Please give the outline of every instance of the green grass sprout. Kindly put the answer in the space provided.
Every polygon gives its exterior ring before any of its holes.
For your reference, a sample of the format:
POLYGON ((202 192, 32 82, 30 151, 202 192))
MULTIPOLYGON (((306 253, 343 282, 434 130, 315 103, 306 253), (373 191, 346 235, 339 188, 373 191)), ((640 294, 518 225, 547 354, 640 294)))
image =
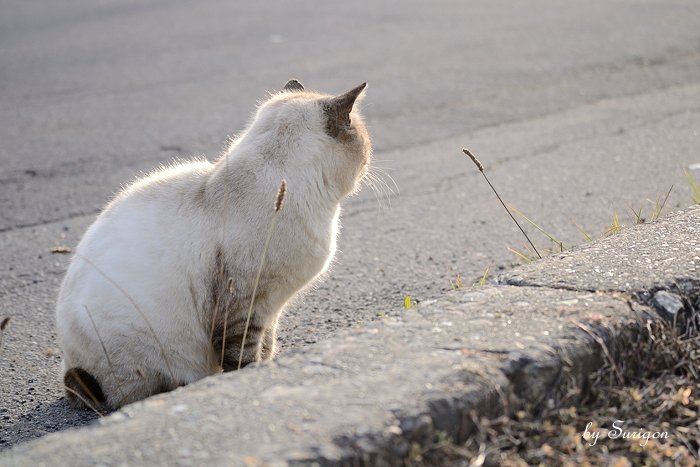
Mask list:
POLYGON ((660 216, 675 185, 671 185, 662 202, 657 198, 654 209, 650 217, 650 221, 656 221, 660 216))
POLYGON ((450 279, 450 283, 453 290, 462 288, 464 287, 464 283, 459 273, 457 276, 454 282, 450 279))
POLYGON ((688 183, 691 189, 691 193, 692 199, 695 204, 700 204, 700 184, 687 169, 683 169, 684 173, 688 183))
POLYGON ((482 276, 478 282, 479 286, 484 286, 486 283, 487 279, 489 275, 490 270, 490 266, 487 266, 482 276))
POLYGON ((590 242, 594 240, 593 239, 591 235, 586 231, 584 227, 579 224, 575 223, 574 224, 577 228, 584 238, 586 242, 590 242))
POLYGON ((620 232, 622 227, 620 223, 619 217, 617 213, 613 213, 613 218, 611 224, 607 229, 604 234, 605 238, 616 234, 620 232))
POLYGON ((559 250, 563 252, 565 249, 564 243, 545 230, 523 213, 513 206, 508 206, 508 208, 517 214, 521 217, 546 237, 559 248, 559 250))

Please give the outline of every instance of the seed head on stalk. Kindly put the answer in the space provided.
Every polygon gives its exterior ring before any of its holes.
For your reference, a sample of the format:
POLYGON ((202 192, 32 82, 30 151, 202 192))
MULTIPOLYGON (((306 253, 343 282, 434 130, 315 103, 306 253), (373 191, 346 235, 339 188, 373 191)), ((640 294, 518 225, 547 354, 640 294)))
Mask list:
MULTIPOLYGON (((283 178, 279 187, 275 201, 273 215, 265 242, 262 251, 261 260, 254 284, 250 302, 239 354, 238 369, 240 369, 242 365, 243 354, 256 294, 262 271, 267 255, 271 238, 276 225, 277 217, 283 206, 287 190, 286 182, 283 178)), ((224 350, 222 346, 221 363, 223 367, 224 350)))
POLYGON ((479 160, 469 149, 463 148, 462 150, 464 154, 468 156, 476 166, 483 176, 486 181, 513 221, 525 237, 539 258, 541 259, 542 257, 524 230, 512 214, 500 196, 497 191, 488 178, 484 170, 483 164, 479 160))

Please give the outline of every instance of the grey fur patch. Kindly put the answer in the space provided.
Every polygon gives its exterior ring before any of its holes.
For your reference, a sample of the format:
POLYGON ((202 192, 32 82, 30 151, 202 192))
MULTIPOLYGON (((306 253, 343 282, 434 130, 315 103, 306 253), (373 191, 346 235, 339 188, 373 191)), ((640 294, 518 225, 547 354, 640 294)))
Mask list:
POLYGON ((356 100, 365 88, 367 84, 362 82, 362 84, 344 94, 333 98, 325 103, 323 108, 327 119, 326 126, 327 133, 332 137, 337 138, 349 129, 351 124, 350 115, 356 100))
POLYGON ((304 87, 299 81, 295 79, 292 79, 287 82, 283 88, 283 91, 296 92, 304 91, 304 87))
MULTIPOLYGON (((223 370, 228 371, 237 369, 242 339, 247 318, 247 312, 251 295, 228 289, 234 286, 234 281, 229 279, 235 274, 227 264, 223 250, 219 248, 215 257, 209 284, 208 308, 211 312, 210 330, 212 347, 215 355, 224 355, 223 370)), ((265 330, 257 321, 255 313, 251 318, 247 331, 243 363, 247 364, 258 359, 259 351, 265 330)), ((267 299, 267 290, 262 286, 256 294, 255 303, 264 303, 267 299)))

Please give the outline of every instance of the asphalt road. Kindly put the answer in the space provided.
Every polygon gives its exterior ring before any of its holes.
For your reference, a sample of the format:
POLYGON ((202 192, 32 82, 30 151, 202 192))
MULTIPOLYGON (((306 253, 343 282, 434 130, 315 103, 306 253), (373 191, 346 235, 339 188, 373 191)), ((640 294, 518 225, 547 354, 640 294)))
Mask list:
MULTIPOLYGON (((444 293, 459 273, 468 287, 488 268, 496 272, 518 262, 508 248, 524 249, 524 241, 460 148, 467 145, 480 157, 502 196, 569 245, 583 242, 577 223, 596 236, 605 231, 616 212, 623 224, 629 224, 640 207, 647 218, 655 201, 674 186, 665 209, 671 211, 692 203, 682 167, 700 167, 700 5, 695 1, 532 1, 347 2, 107 1, 3 1, 0 31, 0 317, 11 316, 0 347, 0 449, 47 433, 90 422, 92 414, 70 410, 62 400, 52 307, 69 256, 49 252, 56 245, 73 246, 103 204, 134 175, 177 157, 200 155, 215 159, 227 136, 242 130, 257 100, 295 76, 309 88, 338 93, 364 81, 370 82, 364 109, 374 141, 376 164, 389 170, 399 189, 393 195, 376 197, 368 188, 345 204, 338 259, 325 282, 289 308, 283 320, 282 341, 285 352, 319 340, 333 332, 402 311, 405 294, 418 301, 444 293)), ((530 228, 542 249, 547 242, 530 228)))

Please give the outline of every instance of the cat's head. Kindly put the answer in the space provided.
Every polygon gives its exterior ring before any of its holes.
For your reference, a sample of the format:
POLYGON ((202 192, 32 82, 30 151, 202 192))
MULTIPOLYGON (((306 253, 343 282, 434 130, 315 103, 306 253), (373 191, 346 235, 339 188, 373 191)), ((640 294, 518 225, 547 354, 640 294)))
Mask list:
POLYGON ((336 96, 323 94, 306 90, 297 80, 290 80, 279 93, 273 95, 259 107, 248 133, 257 134, 257 140, 267 146, 265 152, 272 161, 282 167, 291 189, 297 178, 299 182, 314 183, 333 197, 342 198, 359 189, 359 182, 368 170, 372 152, 370 138, 358 108, 366 87, 366 82, 345 93, 336 96))

